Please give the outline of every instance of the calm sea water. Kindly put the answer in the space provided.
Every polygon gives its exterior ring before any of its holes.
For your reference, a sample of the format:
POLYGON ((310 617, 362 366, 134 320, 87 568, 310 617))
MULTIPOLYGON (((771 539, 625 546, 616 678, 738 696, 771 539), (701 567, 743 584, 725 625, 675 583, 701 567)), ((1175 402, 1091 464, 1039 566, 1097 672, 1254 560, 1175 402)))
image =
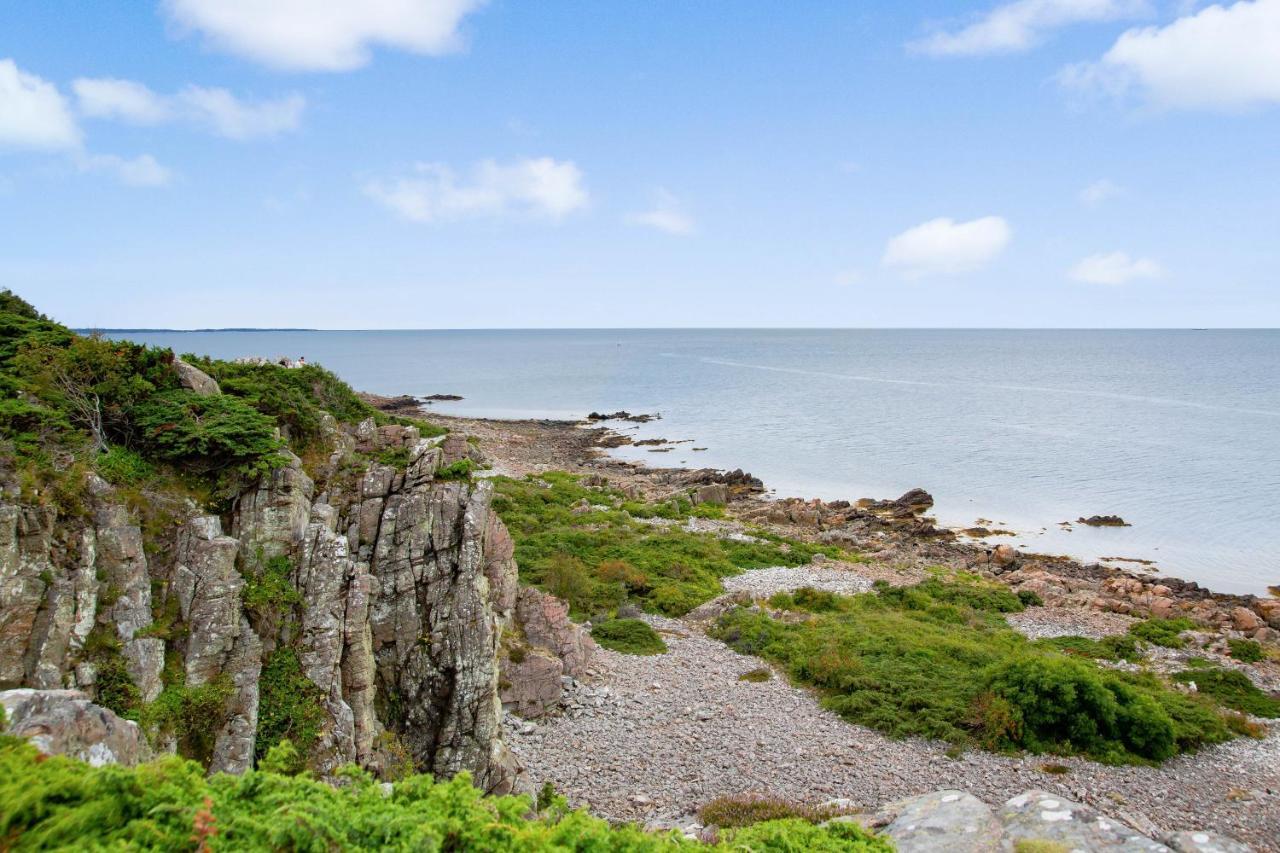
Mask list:
POLYGON ((331 368, 357 388, 385 394, 457 393, 464 402, 436 405, 441 412, 498 417, 579 417, 592 410, 660 412, 663 419, 634 429, 636 436, 694 440, 665 455, 629 447, 619 453, 651 463, 745 468, 780 494, 827 498, 890 497, 920 485, 934 494, 942 522, 967 526, 982 517, 1019 532, 1018 545, 1084 558, 1123 557, 1157 560, 1157 571, 1195 579, 1221 591, 1259 592, 1280 579, 1280 331, 577 330, 573 331, 258 332, 124 333, 118 336, 220 357, 300 355, 331 368), (1134 526, 1121 529, 1059 528, 1058 522, 1094 514, 1120 514, 1134 526))

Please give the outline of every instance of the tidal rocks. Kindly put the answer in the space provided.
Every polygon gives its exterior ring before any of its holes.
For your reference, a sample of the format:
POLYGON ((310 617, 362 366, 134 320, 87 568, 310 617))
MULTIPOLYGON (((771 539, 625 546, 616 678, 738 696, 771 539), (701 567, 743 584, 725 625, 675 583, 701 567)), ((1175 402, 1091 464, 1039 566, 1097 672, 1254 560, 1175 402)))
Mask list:
POLYGON ((1131 525, 1124 521, 1124 519, 1116 515, 1094 515, 1087 518, 1081 517, 1077 519, 1077 523, 1095 527, 1127 527, 1131 525))
POLYGON ((465 398, 459 395, 446 393, 444 394, 437 393, 435 394, 428 395, 420 399, 428 402, 435 401, 461 401, 465 398))
POLYGON ((600 421, 617 420, 627 421, 637 423, 645 423, 660 419, 660 414, 632 414, 625 410, 619 410, 612 413, 601 413, 593 411, 587 415, 587 420, 596 422, 600 421))
POLYGON ((5 733, 26 738, 45 755, 66 755, 96 766, 115 763, 130 766, 151 758, 151 752, 136 723, 121 718, 109 710, 92 703, 86 693, 76 690, 52 690, 17 689, 0 692, 0 704, 4 709, 7 721, 5 733))

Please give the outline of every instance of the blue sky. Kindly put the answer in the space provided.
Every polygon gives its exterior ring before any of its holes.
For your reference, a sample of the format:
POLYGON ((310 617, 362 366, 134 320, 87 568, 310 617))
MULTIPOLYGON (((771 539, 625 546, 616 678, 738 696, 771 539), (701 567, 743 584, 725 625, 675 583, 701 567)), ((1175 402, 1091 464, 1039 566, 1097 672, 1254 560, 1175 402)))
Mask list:
POLYGON ((173 0, 108 4, 47 0, 0 6, 0 280, 73 326, 402 328, 628 326, 1280 326, 1280 0, 1214 5, 1176 0, 1016 0, 1012 2, 589 2, 476 0, 173 0))

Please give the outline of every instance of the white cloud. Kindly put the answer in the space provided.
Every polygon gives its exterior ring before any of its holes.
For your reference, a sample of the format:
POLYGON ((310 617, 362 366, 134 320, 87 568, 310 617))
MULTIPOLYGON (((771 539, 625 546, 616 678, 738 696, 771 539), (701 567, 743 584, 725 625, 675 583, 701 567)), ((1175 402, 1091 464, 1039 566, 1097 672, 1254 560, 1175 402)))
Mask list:
POLYGON ((1132 258, 1122 250, 1113 252, 1097 254, 1083 258, 1069 270, 1068 275, 1074 280, 1089 283, 1111 285, 1122 285, 1134 280, 1157 278, 1163 274, 1163 270, 1159 264, 1153 260, 1145 258, 1132 258))
POLYGON ((169 185, 174 177, 172 171, 158 162, 149 153, 130 159, 112 155, 84 155, 76 158, 77 167, 83 172, 105 172, 111 174, 124 184, 137 187, 161 187, 169 185))
POLYGON ((76 96, 80 113, 95 118, 120 119, 138 124, 158 124, 171 119, 171 107, 165 100, 143 84, 128 80, 108 78, 78 78, 71 83, 76 96))
POLYGON ((273 136, 299 127, 306 101, 302 96, 295 94, 276 99, 253 101, 241 100, 225 89, 191 85, 173 95, 160 95, 143 84, 131 80, 79 78, 72 83, 81 113, 94 118, 117 119, 136 124, 149 125, 180 121, 203 127, 225 137, 237 140, 273 136))
POLYGON ((650 210, 628 214, 627 222, 652 228, 672 235, 685 236, 692 234, 696 229, 696 224, 690 215, 686 212, 678 199, 668 191, 659 188, 654 206, 650 210))
POLYGON ((888 241, 882 260, 884 267, 899 269, 908 279, 931 275, 951 275, 974 271, 987 264, 1002 252, 1011 239, 1011 228, 1002 217, 989 216, 958 224, 950 218, 936 218, 909 229, 888 241))
POLYGON ((1107 179, 1101 179, 1091 183, 1080 191, 1078 195, 1081 202, 1090 205, 1095 205, 1123 193, 1123 188, 1107 179))
POLYGON ((264 0, 164 0, 163 6, 172 22, 182 31, 200 31, 214 47, 275 67, 290 70, 343 71, 366 65, 373 46, 382 45, 422 54, 439 55, 460 49, 462 42, 457 30, 462 19, 482 5, 484 0, 264 0))
POLYGON ((971 56, 1023 52, 1037 45, 1053 30, 1078 23, 1111 21, 1139 17, 1149 14, 1151 10, 1148 0, 1017 0, 990 10, 966 26, 951 32, 939 32, 909 44, 911 50, 935 56, 971 56))
POLYGON ((1280 0, 1241 1, 1229 6, 1213 5, 1161 27, 1134 28, 1124 33, 1099 61, 1068 66, 1058 77, 1066 88, 1119 96, 1135 91, 1155 106, 1170 108, 1238 109, 1280 103, 1280 0))
POLYGON ((80 131, 66 101, 55 85, 19 69, 12 59, 1 59, 0 64, 0 146, 45 149, 59 149, 74 148, 80 144, 80 131))
POLYGON ((558 220, 588 204, 589 198, 580 169, 572 162, 543 158, 517 160, 505 165, 487 159, 475 165, 470 180, 461 180, 449 166, 436 163, 417 164, 413 175, 388 181, 370 181, 363 187, 366 194, 410 221, 426 223, 511 214, 533 215, 558 220))

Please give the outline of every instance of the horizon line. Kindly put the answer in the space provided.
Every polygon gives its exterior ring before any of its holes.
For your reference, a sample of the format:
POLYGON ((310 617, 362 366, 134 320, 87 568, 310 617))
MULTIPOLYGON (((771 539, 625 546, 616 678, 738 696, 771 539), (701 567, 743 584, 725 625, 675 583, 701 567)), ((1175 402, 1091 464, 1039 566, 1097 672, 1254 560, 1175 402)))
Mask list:
POLYGON ((512 327, 394 327, 372 328, 270 327, 206 327, 196 328, 71 326, 72 331, 79 333, 180 333, 184 334, 240 332, 251 333, 282 332, 553 332, 579 331, 586 332, 697 331, 1280 331, 1280 327, 1272 326, 1245 327, 1231 326, 1188 327, 1184 326, 1122 326, 1108 327, 1058 326, 578 326, 512 327))

